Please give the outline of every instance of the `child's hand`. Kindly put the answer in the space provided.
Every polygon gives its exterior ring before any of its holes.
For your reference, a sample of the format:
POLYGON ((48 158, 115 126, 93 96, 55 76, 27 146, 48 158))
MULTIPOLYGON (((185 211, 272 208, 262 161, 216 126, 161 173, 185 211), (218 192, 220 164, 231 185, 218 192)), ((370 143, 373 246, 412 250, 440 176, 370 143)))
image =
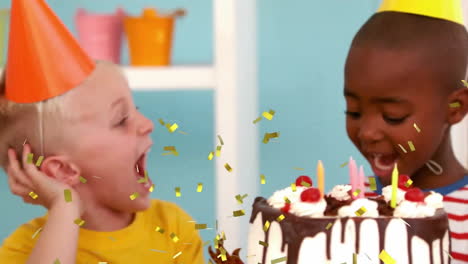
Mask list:
POLYGON ((79 211, 81 216, 83 212, 82 204, 76 191, 66 184, 62 183, 57 180, 46 175, 39 170, 34 163, 28 163, 27 160, 28 155, 31 151, 29 145, 27 144, 23 147, 22 162, 23 167, 21 168, 19 161, 17 160, 15 150, 9 148, 8 153, 9 163, 7 167, 8 180, 10 188, 13 194, 22 197, 24 202, 37 205, 41 205, 50 210, 54 206, 61 204, 67 203, 65 200, 64 190, 68 189, 71 193, 72 200, 69 204, 76 207, 79 211))

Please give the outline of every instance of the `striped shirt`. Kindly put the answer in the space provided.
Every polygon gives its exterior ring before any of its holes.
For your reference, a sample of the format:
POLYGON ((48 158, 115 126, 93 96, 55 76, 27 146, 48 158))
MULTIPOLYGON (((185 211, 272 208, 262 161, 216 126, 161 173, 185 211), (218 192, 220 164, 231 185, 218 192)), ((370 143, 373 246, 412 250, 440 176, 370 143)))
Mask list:
MULTIPOLYGON (((452 264, 468 264, 468 174, 463 179, 450 185, 436 189, 424 190, 425 192, 432 191, 438 192, 444 196, 444 208, 448 215, 451 239, 451 243, 452 249, 450 254, 452 258, 452 264)), ((382 193, 382 185, 377 177, 375 177, 377 190, 372 191, 369 186, 368 179, 365 181, 366 191, 365 196, 368 197, 376 196, 382 193)))

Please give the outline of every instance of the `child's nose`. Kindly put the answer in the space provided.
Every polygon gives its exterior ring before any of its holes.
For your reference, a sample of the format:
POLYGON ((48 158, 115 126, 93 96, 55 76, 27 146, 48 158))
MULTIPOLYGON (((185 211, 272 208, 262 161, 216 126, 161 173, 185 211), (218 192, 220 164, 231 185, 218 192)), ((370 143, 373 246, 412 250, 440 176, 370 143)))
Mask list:
POLYGON ((142 135, 144 135, 150 133, 154 130, 154 123, 149 119, 142 115, 141 116, 141 120, 138 129, 138 133, 142 135))
POLYGON ((377 125, 370 123, 362 122, 358 132, 358 136, 359 140, 363 143, 373 143, 379 141, 383 139, 383 133, 380 127, 377 125))

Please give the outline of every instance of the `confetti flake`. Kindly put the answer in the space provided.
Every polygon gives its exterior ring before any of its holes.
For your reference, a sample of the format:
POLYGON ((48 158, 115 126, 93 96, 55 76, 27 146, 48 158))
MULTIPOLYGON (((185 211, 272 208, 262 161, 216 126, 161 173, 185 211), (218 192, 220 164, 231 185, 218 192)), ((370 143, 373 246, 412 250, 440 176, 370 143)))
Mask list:
POLYGON ((38 196, 35 192, 31 191, 29 194, 30 197, 35 200, 36 198, 37 200, 38 196))
POLYGON ((214 156, 214 152, 210 152, 208 156, 208 160, 212 160, 214 156))
POLYGON ((291 186, 292 191, 295 192, 297 191, 297 187, 295 183, 292 183, 291 186))
POLYGON ((332 227, 333 223, 331 222, 327 224, 326 229, 327 230, 328 230, 332 227))
POLYGON ((383 261, 386 264, 396 264, 395 258, 394 260, 385 250, 384 251, 383 249, 379 255, 379 259, 383 261))
POLYGON ((166 251, 154 249, 149 249, 152 251, 162 253, 168 253, 166 251))
POLYGON ((376 178, 374 177, 370 177, 368 178, 369 180, 369 184, 370 186, 369 185, 370 190, 374 191, 377 190, 376 178))
POLYGON ((400 144, 398 144, 398 145, 404 153, 407 153, 407 150, 400 144))
POLYGON ((57 258, 54 262, 54 264, 60 264, 60 260, 58 259, 57 258))
POLYGON ((41 227, 39 228, 38 228, 32 236, 32 240, 33 239, 41 232, 43 228, 41 227))
POLYGON ((359 189, 357 189, 352 193, 353 197, 357 197, 361 192, 361 190, 359 189))
POLYGON ((421 131, 421 130, 415 122, 413 125, 417 132, 420 133, 421 131))
POLYGON ((409 178, 407 182, 405 182, 405 187, 409 188, 412 184, 414 182, 410 179, 409 178))
POLYGON ((271 121, 273 118, 275 114, 275 111, 273 110, 269 110, 269 112, 263 112, 262 115, 264 118, 271 121))
POLYGON ((243 199, 245 199, 248 195, 246 194, 242 196, 239 194, 235 196, 235 198, 239 204, 243 204, 243 199))
POLYGON ((154 185, 153 183, 149 189, 149 192, 153 192, 155 187, 155 183, 154 185))
POLYGON ((468 82, 465 80, 461 80, 461 81, 466 88, 468 88, 468 82))
POLYGON ((162 149, 165 151, 166 151, 168 152, 161 154, 164 155, 170 155, 179 156, 179 153, 177 151, 175 146, 166 146, 162 149))
POLYGON ((180 187, 176 187, 175 190, 176 197, 181 197, 181 188, 180 187))
POLYGON ((308 187, 306 188, 311 187, 311 184, 305 181, 301 181, 301 186, 308 187))
POLYGON ((268 230, 270 226, 270 222, 268 221, 266 221, 263 227, 264 232, 268 231, 268 230))
POLYGON ((238 211, 233 211, 233 216, 235 217, 239 217, 245 215, 245 211, 243 210, 236 210, 238 211))
POLYGON ((221 136, 219 135, 217 135, 217 136, 219 140, 221 145, 224 145, 224 142, 221 136))
POLYGON ((216 157, 220 157, 221 153, 222 146, 217 146, 216 151, 216 157))
POLYGON ((144 178, 140 178, 136 181, 139 183, 144 183, 148 182, 149 176, 148 178, 148 173, 146 170, 144 173, 144 178))
POLYGON ((270 140, 270 139, 274 138, 278 138, 280 135, 280 133, 278 132, 274 132, 272 133, 265 133, 264 137, 262 142, 265 144, 267 144, 270 140))
POLYGON ((23 143, 23 146, 26 144, 27 140, 26 138, 23 143))
POLYGON ((139 193, 137 192, 133 193, 131 196, 130 194, 130 199, 133 200, 134 200, 139 197, 139 193))
POLYGON ((74 220, 74 223, 80 227, 82 227, 85 223, 86 222, 82 219, 78 218, 74 220))
POLYGON ((198 183, 197 188, 197 192, 200 192, 198 193, 202 192, 203 188, 203 183, 198 183))
POLYGON ((176 234, 175 233, 171 233, 170 236, 170 237, 174 243, 176 243, 180 240, 176 234))
POLYGON ((40 156, 37 161, 35 165, 38 167, 40 167, 44 159, 44 156, 40 156))
POLYGON ((353 264, 357 264, 357 254, 355 253, 353 253, 353 264))
POLYGON ((253 124, 255 124, 261 121, 262 119, 261 115, 260 117, 259 117, 254 120, 253 119, 253 124))
POLYGON ((282 214, 275 219, 279 222, 280 222, 284 220, 285 218, 286 217, 282 214))
POLYGON ((443 173, 443 169, 440 164, 432 160, 429 160, 426 164, 426 165, 433 173, 437 175, 441 175, 443 173))
POLYGON ((260 180, 261 184, 266 184, 266 178, 264 174, 261 174, 260 176, 260 180))
POLYGON ((340 165, 341 168, 345 167, 348 163, 349 162, 346 162, 340 165))
POLYGON ((265 247, 268 247, 268 243, 263 241, 259 241, 259 244, 265 247))
POLYGON ((415 151, 415 147, 412 141, 408 141, 408 145, 409 145, 411 151, 414 152, 415 151))
POLYGON ((155 231, 160 233, 162 234, 166 231, 164 229, 159 226, 158 225, 155 229, 155 231))
POLYGON ((72 202, 72 194, 70 189, 65 189, 64 192, 64 198, 67 203, 72 202))
POLYGON ((233 169, 231 167, 227 162, 224 166, 228 172, 232 172, 233 169))
POLYGON ((304 170, 306 170, 304 168, 296 167, 292 169, 297 170, 303 171, 304 170))
POLYGON ((181 255, 182 253, 182 251, 179 252, 173 256, 173 259, 175 259, 181 255))
POLYGON ((80 179, 79 177, 81 183, 85 184, 86 182, 87 184, 87 179, 81 176, 80 175, 80 179))
POLYGON ((367 211, 365 207, 362 207, 358 209, 355 213, 357 216, 361 216, 367 211))
POLYGON ((166 123, 162 120, 164 119, 159 118, 158 120, 161 125, 164 126, 165 124, 166 123))
POLYGON ((202 246, 204 247, 208 245, 209 245, 210 241, 205 241, 202 246))
POLYGON ((450 103, 449 106, 452 108, 457 108, 461 107, 461 106, 460 102, 452 102, 454 103, 450 103))
POLYGON ((27 156, 27 163, 30 164, 33 162, 34 153, 33 155, 33 153, 29 153, 27 156))
POLYGON ((198 230, 206 229, 207 228, 207 224, 195 224, 195 229, 198 230))
POLYGON ((287 257, 285 257, 287 256, 271 260, 271 264, 277 264, 275 263, 285 262, 287 261, 287 257))
POLYGON ((179 127, 177 123, 175 123, 171 125, 168 123, 167 122, 166 126, 169 132, 172 133, 176 131, 178 127, 179 127))

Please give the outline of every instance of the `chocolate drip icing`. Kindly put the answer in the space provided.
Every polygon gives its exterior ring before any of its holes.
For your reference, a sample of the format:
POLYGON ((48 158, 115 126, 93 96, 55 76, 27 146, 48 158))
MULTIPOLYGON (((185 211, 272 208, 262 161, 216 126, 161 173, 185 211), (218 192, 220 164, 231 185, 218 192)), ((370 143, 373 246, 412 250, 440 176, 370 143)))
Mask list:
MULTIPOLYGON (((326 256, 329 261, 331 258, 331 234, 333 227, 326 229, 328 224, 340 220, 342 228, 341 231, 341 242, 345 242, 346 226, 347 221, 353 221, 356 229, 356 233, 355 252, 359 253, 360 249, 360 239, 362 222, 367 219, 372 219, 377 223, 379 234, 379 254, 384 248, 386 230, 389 222, 398 218, 384 216, 375 218, 359 217, 346 217, 340 218, 335 216, 331 217, 326 216, 317 218, 313 218, 299 217, 292 214, 285 214, 286 218, 279 223, 282 233, 282 239, 281 248, 283 252, 288 245, 287 256, 287 264, 297 264, 300 248, 303 241, 306 237, 315 237, 319 232, 324 232, 326 237, 326 256)), ((444 236, 448 230, 448 219, 446 213, 442 210, 438 210, 436 214, 432 217, 422 218, 402 218, 411 226, 407 226, 408 246, 408 262, 412 264, 412 254, 411 241, 414 236, 421 238, 429 245, 430 250, 431 264, 433 261, 432 242, 438 239, 440 240, 440 250, 442 253, 443 240, 444 236)), ((254 202, 250 223, 253 223, 259 213, 262 215, 262 226, 267 220, 271 223, 275 221, 282 213, 280 210, 270 207, 264 197, 257 197, 254 202)), ((266 256, 268 248, 263 248, 262 264, 266 264, 266 256)), ((269 230, 265 232, 265 237, 267 244, 269 239, 269 230)))

